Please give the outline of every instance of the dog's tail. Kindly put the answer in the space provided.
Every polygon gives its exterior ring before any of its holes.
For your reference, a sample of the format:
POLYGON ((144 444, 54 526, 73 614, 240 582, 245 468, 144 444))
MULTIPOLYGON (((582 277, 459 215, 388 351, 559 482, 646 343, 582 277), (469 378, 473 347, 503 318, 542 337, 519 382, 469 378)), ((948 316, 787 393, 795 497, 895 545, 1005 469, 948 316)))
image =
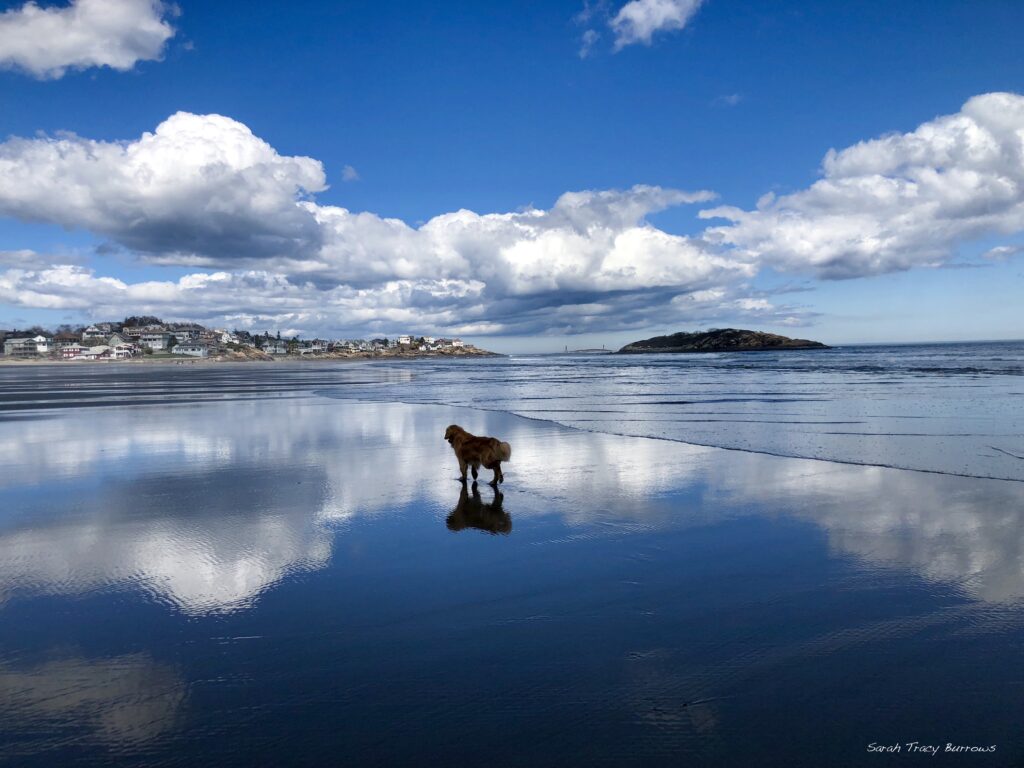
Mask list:
POLYGON ((511 447, 509 443, 505 442, 499 442, 499 453, 501 461, 510 461, 511 457, 511 447))

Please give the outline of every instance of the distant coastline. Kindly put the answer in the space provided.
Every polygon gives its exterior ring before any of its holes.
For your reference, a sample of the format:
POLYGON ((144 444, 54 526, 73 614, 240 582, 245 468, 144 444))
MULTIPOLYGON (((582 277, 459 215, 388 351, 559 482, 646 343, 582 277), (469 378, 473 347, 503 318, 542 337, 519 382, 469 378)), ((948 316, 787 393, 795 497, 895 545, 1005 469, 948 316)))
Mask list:
POLYGON ((250 362, 268 362, 276 360, 343 360, 486 357, 497 355, 456 338, 442 338, 404 333, 393 340, 383 337, 368 339, 303 339, 296 335, 284 339, 279 331, 274 337, 268 332, 261 335, 246 331, 206 328, 193 322, 165 322, 153 316, 133 317, 117 322, 96 323, 87 327, 62 326, 55 333, 39 327, 22 330, 0 330, 3 354, 0 363, 23 365, 112 362, 139 363, 250 362))
POLYGON ((340 353, 329 352, 317 354, 295 355, 277 355, 228 352, 199 357, 164 355, 145 355, 121 359, 108 358, 100 360, 71 361, 44 357, 28 358, 11 358, 0 355, 0 366, 42 366, 76 367, 109 364, 144 365, 206 365, 228 363, 304 363, 377 360, 452 359, 506 357, 501 354, 469 346, 456 351, 432 351, 404 350, 340 353))

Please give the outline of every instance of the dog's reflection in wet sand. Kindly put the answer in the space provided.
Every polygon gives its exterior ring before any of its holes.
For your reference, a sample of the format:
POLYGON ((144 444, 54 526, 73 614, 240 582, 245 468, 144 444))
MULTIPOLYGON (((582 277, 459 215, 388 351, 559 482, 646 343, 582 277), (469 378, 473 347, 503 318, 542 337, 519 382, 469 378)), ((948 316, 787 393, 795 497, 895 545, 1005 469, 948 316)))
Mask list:
POLYGON ((446 523, 450 531, 461 531, 467 528, 473 528, 493 534, 507 535, 511 532, 512 524, 510 515, 502 509, 503 494, 496 489, 492 503, 484 503, 479 492, 476 481, 469 490, 466 484, 462 484, 460 495, 457 505, 447 518, 446 523))

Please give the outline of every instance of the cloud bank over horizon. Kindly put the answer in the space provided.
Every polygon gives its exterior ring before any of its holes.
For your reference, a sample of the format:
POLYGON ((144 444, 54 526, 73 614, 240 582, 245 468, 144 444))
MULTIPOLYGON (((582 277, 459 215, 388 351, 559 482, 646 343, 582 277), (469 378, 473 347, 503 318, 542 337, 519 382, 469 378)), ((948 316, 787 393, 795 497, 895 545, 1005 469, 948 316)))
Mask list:
POLYGON ((800 306, 782 305, 751 282, 764 268, 833 280, 946 264, 967 241, 1024 231, 1024 96, 997 92, 974 97, 957 113, 926 122, 910 133, 889 135, 826 154, 819 179, 803 191, 762 199, 754 211, 724 205, 699 211, 699 217, 726 219, 693 236, 674 235, 650 224, 647 217, 671 207, 710 203, 713 193, 640 185, 624 190, 587 190, 563 193, 549 208, 483 214, 463 209, 438 215, 419 225, 317 202, 316 195, 328 189, 324 166, 314 158, 282 155, 241 123, 223 116, 177 113, 134 141, 97 141, 70 134, 0 142, 0 215, 92 233, 113 249, 145 263, 196 270, 175 280, 122 281, 83 265, 25 250, 0 253, 0 301, 16 306, 73 311, 94 317, 143 312, 206 320, 244 328, 287 328, 312 333, 343 329, 389 334, 410 329, 467 335, 564 334, 648 328, 655 324, 749 320, 776 325, 800 325, 812 319, 800 306))
POLYGON ((65 7, 42 7, 32 0, 19 7, 0 13, 0 67, 22 71, 40 79, 60 79, 71 69, 81 70, 96 67, 107 67, 120 71, 129 71, 140 61, 158 60, 162 57, 165 45, 176 32, 167 19, 176 13, 176 8, 159 0, 73 0, 65 7))
POLYGON ((988 236, 1008 236, 1024 231, 1024 96, 1011 93, 988 93, 968 99, 959 112, 927 121, 910 133, 895 133, 827 153, 821 167, 822 177, 808 188, 780 197, 765 195, 753 212, 726 206, 700 212, 701 218, 726 218, 732 223, 707 230, 706 239, 738 250, 749 258, 785 271, 809 271, 824 279, 843 279, 938 265, 951 261, 958 245, 988 236))

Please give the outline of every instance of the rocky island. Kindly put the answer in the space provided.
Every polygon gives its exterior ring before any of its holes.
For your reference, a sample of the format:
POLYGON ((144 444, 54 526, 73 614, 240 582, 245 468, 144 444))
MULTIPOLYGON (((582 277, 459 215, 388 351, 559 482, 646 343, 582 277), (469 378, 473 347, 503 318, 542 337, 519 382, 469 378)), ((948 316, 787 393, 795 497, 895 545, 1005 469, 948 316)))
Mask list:
POLYGON ((615 354, 729 352, 750 351, 765 351, 807 349, 829 349, 827 345, 815 341, 791 338, 775 334, 757 331, 730 328, 691 332, 681 332, 634 342, 623 347, 615 354))

